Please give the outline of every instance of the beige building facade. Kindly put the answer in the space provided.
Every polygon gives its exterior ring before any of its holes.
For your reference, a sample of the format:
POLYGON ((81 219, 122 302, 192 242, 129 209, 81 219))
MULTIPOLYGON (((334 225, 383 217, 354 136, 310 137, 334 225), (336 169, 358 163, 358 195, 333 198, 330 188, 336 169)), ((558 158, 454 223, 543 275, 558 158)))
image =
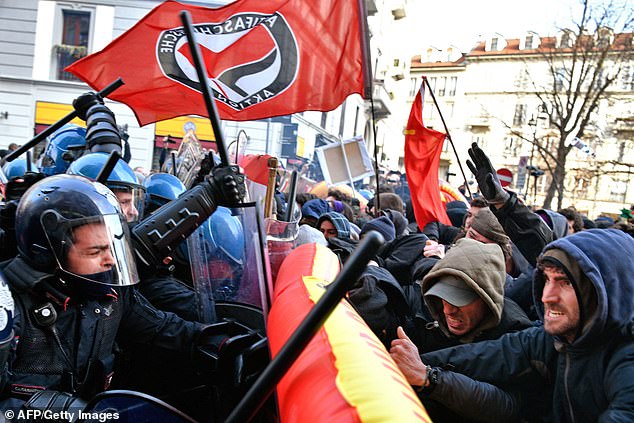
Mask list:
MULTIPOLYGON (((543 52, 547 47, 556 53, 566 33, 553 37, 542 37, 530 31, 519 39, 505 39, 501 34, 492 34, 480 41, 470 52, 463 54, 452 47, 442 50, 430 47, 412 58, 410 65, 410 104, 424 75, 430 82, 455 145, 460 161, 465 167, 468 146, 475 141, 487 152, 496 168, 508 168, 514 175, 510 188, 525 196, 527 203, 541 207, 551 178, 547 163, 533 143, 549 148, 556 145, 559 135, 549 120, 536 93, 549 85, 553 76, 543 52), (532 176, 528 165, 540 169, 532 175, 544 172, 542 176, 532 176)), ((634 202, 634 114, 632 107, 634 96, 634 61, 630 55, 628 60, 620 64, 619 76, 607 89, 581 139, 571 139, 569 144, 577 144, 568 155, 565 174, 563 207, 572 206, 592 218, 602 215, 617 217, 622 208, 629 208, 634 202)), ((441 163, 440 177, 450 176, 450 182, 459 186, 463 181, 457 158, 446 144, 441 163)), ((424 106, 425 124, 437 130, 445 131, 429 94, 424 106)), ((616 34, 617 43, 627 49, 632 50, 632 34, 616 34)), ((605 72, 609 72, 614 63, 608 56, 605 72)), ((465 168, 467 180, 474 183, 473 175, 465 168)), ((471 183, 471 189, 477 189, 477 184, 471 183)))

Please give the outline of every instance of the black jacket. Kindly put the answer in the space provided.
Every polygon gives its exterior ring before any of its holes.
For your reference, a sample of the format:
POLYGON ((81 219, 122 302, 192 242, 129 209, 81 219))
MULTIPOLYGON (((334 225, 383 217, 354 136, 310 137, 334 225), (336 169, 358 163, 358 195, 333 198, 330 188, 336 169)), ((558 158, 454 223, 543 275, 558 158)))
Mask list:
POLYGON ((525 205, 519 202, 516 194, 511 192, 509 200, 497 211, 493 206, 491 209, 502 226, 505 232, 530 264, 535 267, 537 258, 545 246, 553 240, 553 235, 550 229, 540 216, 534 213, 525 205))
MULTIPOLYGON (((551 402, 553 411, 548 420, 558 422, 634 421, 634 287, 634 261, 627 259, 615 260, 615 256, 634 257, 634 240, 622 231, 608 229, 598 230, 593 229, 557 240, 547 246, 545 250, 556 249, 563 251, 577 263, 596 299, 593 313, 585 308, 589 298, 581 300, 580 312, 582 327, 580 335, 571 343, 547 334, 542 326, 506 335, 497 340, 432 352, 422 356, 423 362, 432 366, 447 367, 477 380, 493 384, 515 395, 523 413, 535 413, 535 408, 551 402)), ((542 274, 537 272, 534 283, 534 297, 540 299, 544 283, 542 274)), ((467 397, 472 393, 464 392, 465 385, 454 386, 446 385, 445 389, 467 397)), ((538 306, 539 315, 544 311, 538 306)), ((473 395, 471 401, 479 401, 473 395)))
POLYGON ((413 282, 411 275, 412 268, 415 262, 422 256, 425 245, 428 239, 426 235, 422 234, 411 234, 396 238, 395 240, 385 246, 380 252, 376 260, 379 265, 389 271, 402 286, 411 285, 413 282))
POLYGON ((60 284, 53 275, 34 270, 19 257, 2 264, 2 268, 9 282, 16 305, 15 332, 19 339, 10 359, 9 375, 5 375, 7 384, 2 396, 26 399, 39 390, 50 389, 70 392, 87 399, 108 387, 114 366, 115 339, 122 343, 144 343, 178 351, 190 351, 196 344, 203 325, 182 320, 175 315, 157 310, 132 287, 117 288, 117 297, 107 297, 100 300, 81 300, 61 295, 61 291, 56 289, 60 284), (54 308, 57 317, 52 324, 43 324, 36 311, 44 306, 54 308))

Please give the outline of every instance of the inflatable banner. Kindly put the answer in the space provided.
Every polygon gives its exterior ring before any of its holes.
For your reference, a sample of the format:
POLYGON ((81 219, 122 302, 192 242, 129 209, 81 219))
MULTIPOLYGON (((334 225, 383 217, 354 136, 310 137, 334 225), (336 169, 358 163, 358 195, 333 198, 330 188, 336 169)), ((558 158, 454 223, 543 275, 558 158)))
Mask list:
MULTIPOLYGON (((279 402, 280 418, 283 423, 362 422, 430 422, 429 418, 424 408, 387 351, 352 307, 342 300, 278 385, 277 389, 279 402)), ((297 248, 285 259, 279 271, 274 290, 274 299, 268 321, 267 329, 271 351, 274 356, 325 291, 326 286, 333 281, 339 270, 338 258, 326 247, 315 244, 306 244, 297 248)))

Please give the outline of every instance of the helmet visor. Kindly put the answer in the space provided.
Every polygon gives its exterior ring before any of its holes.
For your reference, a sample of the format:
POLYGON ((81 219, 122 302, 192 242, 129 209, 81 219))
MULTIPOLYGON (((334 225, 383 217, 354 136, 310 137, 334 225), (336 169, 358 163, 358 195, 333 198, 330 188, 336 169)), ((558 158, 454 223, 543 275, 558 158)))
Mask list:
POLYGON ((110 188, 117 198, 124 216, 128 223, 137 222, 144 217, 145 199, 145 188, 140 185, 133 185, 120 182, 108 181, 106 185, 110 188))
POLYGON ((44 230, 54 253, 60 270, 76 279, 112 286, 123 286, 135 284, 139 281, 132 249, 129 244, 128 226, 124 222, 119 214, 110 214, 72 219, 67 219, 54 210, 49 210, 44 213, 41 219, 44 230))

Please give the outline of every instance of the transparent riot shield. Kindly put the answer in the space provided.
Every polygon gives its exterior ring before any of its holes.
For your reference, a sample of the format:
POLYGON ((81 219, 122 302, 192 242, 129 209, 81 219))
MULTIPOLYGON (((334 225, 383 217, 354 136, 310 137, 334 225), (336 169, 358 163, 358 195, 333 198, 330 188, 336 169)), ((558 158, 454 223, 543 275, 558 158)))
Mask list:
POLYGON ((199 299, 200 314, 205 322, 214 315, 214 302, 219 303, 225 302, 247 304, 261 309, 266 319, 270 302, 270 274, 261 221, 255 203, 249 203, 236 208, 219 207, 187 240, 194 286, 199 299))
POLYGON ((292 251, 295 246, 295 242, 297 238, 299 229, 299 222, 301 219, 301 211, 298 206, 294 207, 292 216, 290 222, 282 221, 270 218, 265 219, 265 228, 267 243, 268 254, 271 272, 271 278, 274 284, 278 271, 283 261, 286 257, 292 251))

